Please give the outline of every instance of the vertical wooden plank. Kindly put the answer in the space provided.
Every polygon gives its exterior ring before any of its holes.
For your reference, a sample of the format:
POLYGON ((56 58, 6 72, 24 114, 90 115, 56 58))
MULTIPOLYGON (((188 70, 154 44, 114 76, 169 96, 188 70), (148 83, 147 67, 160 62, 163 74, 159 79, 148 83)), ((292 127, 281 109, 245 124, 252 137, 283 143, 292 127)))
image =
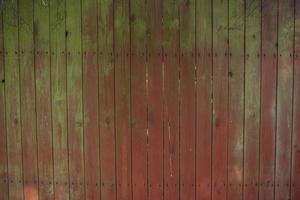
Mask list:
POLYGON ((180 139, 180 188, 180 199, 195 199, 195 162, 195 125, 196 120, 195 118, 196 114, 195 89, 195 53, 195 0, 186 0, 180 2, 179 8, 180 28, 180 91, 180 139))
POLYGON ((100 177, 100 165, 99 158, 100 160, 99 137, 99 131, 98 118, 99 114, 98 99, 98 76, 97 53, 97 5, 91 0, 82 1, 82 31, 83 65, 83 99, 84 121, 84 137, 85 145, 84 143, 85 151, 85 198, 88 199, 100 199, 100 183, 99 185, 100 177))
POLYGON ((294 93, 293 122, 293 135, 292 162, 293 160, 292 167, 292 187, 291 200, 295 200, 300 198, 300 122, 299 124, 300 118, 300 59, 299 61, 300 55, 300 42, 299 44, 300 38, 300 1, 296 0, 295 3, 295 18, 294 43, 294 93))
POLYGON ((245 52, 246 56, 245 63, 245 117, 244 148, 244 200, 258 198, 259 154, 259 144, 260 122, 260 79, 261 65, 260 61, 261 27, 260 23, 261 21, 261 0, 256 0, 254 1, 246 1, 246 22, 245 35, 246 43, 245 52))
POLYGON ((262 54, 261 63, 261 121, 260 142, 260 178, 259 199, 273 199, 274 191, 275 148, 276 118, 276 100, 277 54, 277 0, 269 0, 265 1, 262 1, 261 37, 261 56, 262 54))
POLYGON ((127 200, 132 198, 132 187, 131 172, 132 168, 131 163, 132 163, 131 150, 131 121, 130 84, 130 26, 129 24, 130 4, 129 0, 116 0, 114 3, 114 39, 115 61, 115 101, 116 145, 116 162, 117 170, 116 168, 117 178, 117 199, 127 200))
POLYGON ((53 184, 53 160, 52 137, 51 101, 50 68, 50 50, 49 19, 49 4, 46 2, 38 1, 34 1, 34 28, 35 50, 35 57, 36 97, 37 131, 38 153, 39 193, 39 197, 43 199, 54 199, 53 184))
POLYGON ((114 17, 114 7, 113 0, 100 0, 98 6, 98 25, 99 63, 99 91, 100 123, 100 152, 101 158, 100 162, 101 180, 101 199, 106 200, 116 200, 116 166, 115 149, 116 145, 115 134, 115 90, 114 85, 115 77, 115 72, 113 56, 114 45, 113 41, 114 17))
POLYGON ((19 33, 18 35, 19 27, 18 12, 19 8, 18 5, 18 1, 9 1, 6 5, 3 11, 3 28, 4 32, 5 68, 5 94, 6 116, 7 145, 8 163, 8 170, 9 192, 9 199, 24 199, 23 193, 23 189, 22 152, 22 141, 20 111, 20 93, 19 54, 18 43, 19 33))
POLYGON ((164 160, 164 130, 163 113, 164 109, 163 94, 163 74, 162 51, 162 9, 162 1, 158 0, 154 0, 150 1, 147 1, 147 39, 146 43, 147 49, 148 82, 148 146, 148 200, 162 200, 164 191, 163 182, 164 170, 163 172, 164 160))
POLYGON ((196 136, 197 140, 196 151, 196 172, 197 184, 196 199, 202 199, 207 200, 211 199, 211 190, 212 186, 211 179, 211 167, 212 159, 211 155, 212 135, 212 86, 212 2, 209 0, 196 0, 196 49, 197 57, 196 61, 197 73, 197 117, 196 136))
POLYGON ((177 1, 169 0, 165 0, 163 3, 163 52, 164 56, 163 58, 164 66, 163 64, 164 72, 164 99, 165 103, 164 116, 164 200, 176 200, 180 198, 179 185, 179 180, 180 176, 179 169, 179 53, 179 9, 177 1))
POLYGON ((244 111, 244 38, 245 24, 244 1, 234 0, 229 0, 229 25, 228 29, 229 33, 229 70, 228 74, 229 82, 229 107, 228 142, 228 193, 227 199, 242 199, 243 185, 243 137, 244 125, 243 121, 244 111))
POLYGON ((1 82, 0 91, 0 139, 1 137, 0 144, 0 199, 7 200, 8 198, 8 190, 7 161, 7 140, 6 127, 5 122, 6 124, 5 107, 5 80, 4 59, 4 54, 3 37, 4 33, 3 20, 3 10, 1 10, 0 17, 0 78, 1 82))
POLYGON ((35 82, 34 54, 33 27, 33 1, 23 2, 25 1, 20 1, 19 4, 20 7, 19 12, 19 38, 20 60, 20 76, 21 108, 21 122, 23 141, 23 168, 24 172, 23 176, 24 180, 24 193, 25 199, 38 198, 38 166, 37 149, 36 126, 35 82))
POLYGON ((292 121, 293 91, 293 65, 294 19, 294 0, 290 0, 285 2, 279 1, 278 20, 278 72, 277 81, 278 79, 277 90, 277 120, 276 151, 276 157, 275 186, 275 199, 290 199, 291 157, 292 121))
POLYGON ((66 12, 67 16, 66 21, 66 33, 67 55, 67 78, 68 120, 69 161, 70 199, 85 199, 84 186, 84 138, 83 133, 82 92, 82 58, 81 29, 81 0, 76 1, 66 0, 66 12))
POLYGON ((213 125, 212 158, 212 179, 213 183, 212 194, 212 199, 226 199, 227 175, 227 161, 228 157, 227 153, 228 131, 228 1, 216 0, 213 3, 213 52, 214 56, 213 63, 213 125))
POLYGON ((54 178, 54 189, 55 199, 69 199, 69 182, 68 159, 68 148, 67 115, 67 109, 66 68, 66 56, 65 49, 66 51, 65 40, 65 1, 57 0, 55 1, 50 1, 50 35, 51 61, 51 82, 52 104, 52 110, 53 144, 54 178))
POLYGON ((130 0, 130 29, 131 39, 130 37, 131 45, 131 76, 131 105, 132 145, 132 171, 133 199, 142 200, 146 200, 147 198, 147 134, 147 110, 146 87, 146 33, 147 29, 146 24, 146 0, 130 0))

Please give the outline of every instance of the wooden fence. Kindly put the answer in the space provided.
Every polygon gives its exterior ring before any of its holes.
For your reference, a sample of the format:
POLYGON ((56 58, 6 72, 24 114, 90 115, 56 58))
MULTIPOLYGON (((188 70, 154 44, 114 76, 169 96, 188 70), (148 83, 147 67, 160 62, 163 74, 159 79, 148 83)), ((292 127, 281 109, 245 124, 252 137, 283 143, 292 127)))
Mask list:
POLYGON ((236 200, 240 199, 251 200, 261 199, 266 200, 300 200, 300 0, 0 0, 0 29, 0 200, 68 199, 137 200, 236 200))

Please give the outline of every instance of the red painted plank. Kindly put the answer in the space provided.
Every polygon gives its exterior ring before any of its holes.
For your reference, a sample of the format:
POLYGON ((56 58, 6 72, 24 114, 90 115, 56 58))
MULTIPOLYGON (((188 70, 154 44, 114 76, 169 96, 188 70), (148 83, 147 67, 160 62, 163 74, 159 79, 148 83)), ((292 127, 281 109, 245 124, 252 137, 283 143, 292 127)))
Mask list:
POLYGON ((38 155, 39 193, 39 197, 43 199, 54 199, 53 178, 53 165, 52 132, 52 127, 51 98, 51 86, 50 82, 51 78, 50 71, 50 46, 49 23, 49 5, 44 5, 39 2, 35 2, 34 7, 34 13, 35 55, 35 71, 36 103, 37 135, 38 155))
POLYGON ((145 13, 146 4, 146 0, 130 0, 130 27, 131 39, 130 37, 131 45, 131 72, 130 76, 131 94, 131 121, 132 129, 131 127, 132 141, 132 171, 133 199, 142 200, 147 200, 147 127, 147 112, 146 79, 146 36, 147 32, 146 21, 146 11, 145 13))
POLYGON ((97 7, 92 3, 95 1, 82 1, 82 31, 83 65, 83 99, 84 121, 84 126, 85 168, 85 199, 100 199, 100 183, 99 185, 100 177, 100 153, 99 128, 99 124, 98 116, 99 118, 98 93, 99 90, 98 85, 98 81, 97 48, 97 25, 97 7))
POLYGON ((20 23, 19 30, 19 48, 21 53, 20 56, 20 77, 21 113, 21 123, 23 139, 23 168, 24 172, 23 176, 24 182, 24 193, 25 199, 38 198, 38 171, 37 144, 36 119, 35 84, 35 75, 34 56, 33 51, 34 45, 32 30, 33 32, 33 2, 20 2, 19 17, 24 21, 29 23, 20 23))
POLYGON ((196 50, 197 56, 196 60, 197 74, 197 109, 196 142, 196 176, 197 180, 196 199, 200 199, 207 200, 211 199, 211 190, 212 186, 211 179, 211 167, 212 159, 211 155, 212 135, 212 101, 211 97, 212 89, 212 40, 212 4, 210 0, 202 0, 196 2, 196 50))
POLYGON ((245 35, 246 43, 245 52, 246 56, 245 61, 245 117, 244 148, 244 200, 258 198, 259 164, 259 151, 260 117, 260 93, 261 61, 260 62, 261 34, 261 1, 259 0, 246 2, 246 22, 245 35))
POLYGON ((261 46, 262 53, 261 79, 261 109, 260 156, 260 182, 259 195, 260 199, 273 199, 274 191, 275 148, 276 118, 276 88, 277 66, 277 45, 276 47, 277 39, 277 0, 270 0, 268 1, 262 1, 262 15, 261 46))
POLYGON ((228 19, 228 2, 220 0, 215 0, 213 3, 213 73, 213 130, 212 153, 212 179, 213 183, 212 194, 212 198, 217 200, 222 199, 226 199, 227 175, 227 161, 228 157, 227 153, 228 131, 228 41, 228 19))
POLYGON ((244 47, 245 16, 244 9, 244 1, 232 0, 229 3, 229 50, 230 54, 229 63, 229 75, 228 73, 229 81, 229 107, 228 141, 228 177, 227 198, 233 200, 242 199, 243 185, 243 137, 244 125, 243 121, 244 113, 244 47))
POLYGON ((51 83, 52 105, 52 119, 53 139, 54 185, 54 191, 55 199, 69 199, 69 182, 68 159, 68 143, 67 120, 67 97, 66 62, 66 56, 65 49, 66 51, 65 40, 65 1, 50 1, 50 30, 51 66, 51 83))
POLYGON ((162 2, 159 0, 155 0, 151 1, 147 1, 147 22, 148 26, 147 43, 147 55, 148 77, 148 150, 148 200, 163 200, 163 173, 164 153, 163 155, 164 139, 163 114, 164 109, 163 100, 163 74, 162 51, 161 43, 162 41, 162 2))
POLYGON ((83 116, 83 104, 82 99, 83 95, 82 74, 82 48, 81 25, 82 27, 81 18, 81 1, 66 0, 66 11, 67 15, 66 20, 66 32, 67 66, 67 95, 68 129, 69 169, 70 193, 70 199, 85 199, 84 181, 85 183, 84 149, 83 116))
POLYGON ((4 44, 5 56, 4 60, 5 82, 5 101, 7 142, 8 168, 9 192, 9 199, 24 199, 23 190, 23 176, 22 141, 21 124, 20 101, 20 79, 18 38, 19 34, 18 35, 19 26, 18 13, 14 13, 19 10, 18 4, 15 0, 14 2, 9 2, 6 4, 6 8, 3 12, 3 26, 4 34, 3 32, 4 44))
POLYGON ((164 99, 165 103, 164 112, 164 200, 177 200, 180 198, 179 183, 180 174, 179 169, 179 52, 179 14, 178 2, 175 3, 171 0, 165 0, 163 6, 163 17, 164 21, 163 26, 163 39, 162 43, 163 45, 164 63, 163 67, 164 69, 163 73, 164 81, 164 99))
POLYGON ((98 28, 99 33, 98 38, 99 50, 100 54, 98 59, 99 63, 99 96, 100 118, 100 154, 101 158, 100 162, 101 168, 101 199, 108 200, 116 200, 116 165, 115 150, 116 146, 115 133, 115 99, 114 78, 115 72, 113 54, 113 18, 114 12, 113 1, 109 0, 106 4, 105 1, 99 1, 98 28))
POLYGON ((300 118, 300 58, 300 42, 299 44, 300 38, 300 1, 296 0, 295 3, 295 25, 294 46, 295 50, 294 59, 294 89, 293 93, 294 97, 293 118, 293 131, 292 162, 293 160, 292 166, 292 170, 291 175, 292 173, 292 182, 291 199, 294 200, 300 199, 300 122, 299 124, 300 118))
POLYGON ((129 10, 129 0, 116 0, 114 3, 114 34, 115 66, 115 109, 116 143, 116 162, 117 170, 116 168, 117 178, 117 199, 127 200, 132 198, 132 179, 131 172, 132 168, 131 163, 132 163, 131 146, 131 121, 130 84, 130 41, 129 10))
POLYGON ((277 82, 278 80, 277 89, 277 118, 276 151, 276 160, 275 167, 276 165, 275 178, 275 199, 290 199, 291 158, 292 120, 293 90, 293 59, 294 25, 294 0, 290 0, 285 2, 279 1, 278 22, 278 71, 277 82))
POLYGON ((4 32, 3 27, 3 11, 0 15, 0 22, 1 20, 0 27, 0 77, 1 84, 0 89, 0 139, 1 137, 0 144, 0 199, 7 200, 8 198, 8 191, 7 162, 7 136, 6 127, 5 122, 6 124, 5 107, 5 81, 4 60, 4 55, 3 36, 4 32))
POLYGON ((180 74, 180 138, 180 196, 181 199, 195 199, 195 163, 195 146, 196 148, 195 139, 196 107, 195 96, 196 92, 195 75, 195 0, 187 0, 180 3, 179 7, 180 29, 180 74))

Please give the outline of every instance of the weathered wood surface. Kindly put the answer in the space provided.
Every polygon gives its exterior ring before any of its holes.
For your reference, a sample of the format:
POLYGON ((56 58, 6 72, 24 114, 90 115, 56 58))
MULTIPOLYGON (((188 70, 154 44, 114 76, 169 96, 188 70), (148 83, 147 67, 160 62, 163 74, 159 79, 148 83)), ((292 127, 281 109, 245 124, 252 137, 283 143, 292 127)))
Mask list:
POLYGON ((299 10, 300 0, 278 1, 274 0, 48 0, 0 0, 0 174, 0 199, 81 199, 126 200, 233 199, 291 199, 296 200, 300 198, 300 124, 299 119, 300 113, 299 10))

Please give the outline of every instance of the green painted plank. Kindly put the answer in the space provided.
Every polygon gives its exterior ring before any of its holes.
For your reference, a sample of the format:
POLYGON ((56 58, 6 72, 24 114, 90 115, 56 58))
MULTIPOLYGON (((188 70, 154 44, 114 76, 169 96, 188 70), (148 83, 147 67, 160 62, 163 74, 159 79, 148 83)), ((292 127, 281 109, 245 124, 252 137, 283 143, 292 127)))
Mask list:
POLYGON ((227 177, 227 167, 228 157, 227 153, 228 137, 228 1, 216 0, 213 3, 213 66, 213 111, 212 156, 212 182, 213 186, 212 191, 212 199, 226 199, 227 177))
POLYGON ((259 144, 260 122, 260 74, 261 70, 260 59, 261 37, 260 39, 261 25, 261 0, 257 0, 253 1, 246 1, 246 31, 245 35, 246 43, 245 51, 246 56, 245 61, 245 125, 244 140, 244 200, 250 199, 257 198, 258 194, 259 168, 259 144))
POLYGON ((147 60, 147 77, 148 83, 147 87, 148 117, 148 200, 162 200, 164 191, 163 182, 163 165, 164 161, 163 136, 163 113, 164 109, 163 102, 163 73, 162 52, 162 48, 161 44, 162 40, 162 1, 158 0, 153 0, 146 3, 147 16, 146 20, 147 24, 146 42, 147 60))
POLYGON ((262 54, 261 63, 262 63, 261 70, 261 108, 260 151, 260 187, 259 194, 261 199, 274 199, 274 181, 275 159, 275 148, 276 120, 276 102, 277 68, 277 16, 278 0, 264 0, 262 3, 262 15, 261 24, 262 28, 261 33, 261 56, 262 54))
POLYGON ((242 199, 243 183, 243 134, 244 126, 243 122, 244 110, 244 30, 245 26, 244 22, 245 18, 244 7, 244 1, 234 0, 229 0, 229 25, 228 29, 229 33, 229 50, 230 54, 229 63, 229 100, 229 108, 228 139, 228 198, 233 200, 242 199))
POLYGON ((9 1, 6 5, 3 11, 3 22, 4 38, 5 60, 5 94, 6 116, 7 145, 8 163, 9 196, 9 199, 24 199, 23 192, 22 148, 22 140, 20 110, 20 86, 18 44, 18 33, 19 29, 18 10, 18 5, 17 1, 9 1))
POLYGON ((130 16, 131 50, 131 83, 131 105, 132 143, 132 171, 133 199, 147 199, 147 114, 146 73, 147 69, 146 62, 146 36, 147 32, 146 17, 146 0, 130 0, 130 16))
POLYGON ((116 117, 115 115, 116 143, 116 162, 117 170, 116 168, 117 182, 117 199, 132 199, 131 164, 132 159, 131 154, 131 122, 130 85, 130 43, 129 0, 116 0, 114 3, 114 34, 115 66, 115 111, 116 117))
POLYGON ((66 0, 66 12, 67 16, 66 21, 66 27, 67 61, 67 81, 68 127, 69 155, 70 197, 70 199, 84 199, 84 146, 83 123, 82 86, 82 58, 81 31, 81 1, 77 0, 77 1, 66 0))
POLYGON ((99 118, 98 92, 99 90, 98 77, 97 48, 97 6, 94 0, 86 0, 82 2, 82 38, 83 60, 83 99, 84 121, 84 137, 85 145, 84 143, 85 151, 85 199, 100 199, 100 158, 99 123, 98 116, 99 118))
POLYGON ((99 54, 98 58, 99 66, 99 91, 100 123, 100 154, 101 158, 100 162, 101 168, 101 198, 107 200, 112 200, 116 199, 116 163, 115 152, 116 148, 115 127, 115 91, 114 87, 115 73, 113 51, 113 39, 114 23, 113 19, 114 15, 113 8, 114 10, 113 0, 102 0, 98 2, 98 36, 99 54))
POLYGON ((69 199, 69 181, 68 158, 67 111, 67 104, 66 67, 65 24, 65 0, 55 0, 50 2, 50 39, 51 61, 51 78, 52 112, 53 148, 54 184, 54 191, 55 199, 69 199))
POLYGON ((195 0, 181 0, 179 6, 179 19, 180 31, 179 29, 180 38, 179 42, 180 48, 180 94, 180 123, 179 121, 180 129, 180 139, 179 137, 180 145, 180 199, 195 199, 196 165, 196 155, 195 151, 196 145, 196 100, 195 67, 195 18, 195 0))
POLYGON ((5 122, 6 124, 5 107, 5 78, 4 63, 4 59, 3 32, 4 34, 3 25, 3 12, 1 9, 0 18, 0 22, 1 20, 0 27, 0 77, 1 84, 0 89, 0 128, 0 139, 1 137, 0 144, 0 180, 1 178, 0 185, 0 199, 7 200, 8 198, 8 190, 7 161, 7 140, 6 127, 5 122))
POLYGON ((212 172, 211 168, 212 160, 212 153, 211 149, 212 141, 212 103, 211 99, 212 87, 212 20, 212 2, 209 0, 196 0, 196 50, 197 90, 197 106, 196 143, 197 141, 196 150, 197 161, 196 166, 196 176, 197 180, 196 185, 197 186, 196 193, 196 199, 211 199, 211 191, 212 187, 211 178, 212 172))
POLYGON ((23 141, 23 168, 24 172, 23 176, 24 182, 24 193, 25 199, 38 197, 38 168, 36 128, 36 115, 35 92, 35 76, 33 46, 34 43, 33 38, 33 1, 28 2, 26 1, 19 1, 19 39, 20 61, 20 78, 21 108, 21 112, 22 124, 21 122, 23 141))
POLYGON ((279 1, 278 10, 278 56, 277 96, 277 122, 276 145, 275 178, 275 198, 276 200, 283 199, 290 199, 291 197, 290 190, 291 192, 291 158, 292 160, 291 154, 293 118, 292 114, 293 104, 293 80, 294 66, 293 62, 294 40, 294 0, 290 0, 288 1, 279 1))
POLYGON ((179 167, 179 96, 179 53, 179 12, 178 1, 166 0, 163 3, 163 39, 162 43, 164 56, 163 59, 164 64, 163 66, 165 107, 164 110, 164 159, 164 200, 176 200, 180 198, 179 185, 180 172, 179 167))
POLYGON ((38 152, 39 188, 39 194, 40 198, 50 199, 54 199, 53 176, 52 131, 52 122, 51 103, 50 60, 50 42, 49 27, 50 29, 49 20, 49 6, 48 2, 38 1, 34 1, 34 33, 35 43, 35 70, 36 98, 37 130, 38 152))

